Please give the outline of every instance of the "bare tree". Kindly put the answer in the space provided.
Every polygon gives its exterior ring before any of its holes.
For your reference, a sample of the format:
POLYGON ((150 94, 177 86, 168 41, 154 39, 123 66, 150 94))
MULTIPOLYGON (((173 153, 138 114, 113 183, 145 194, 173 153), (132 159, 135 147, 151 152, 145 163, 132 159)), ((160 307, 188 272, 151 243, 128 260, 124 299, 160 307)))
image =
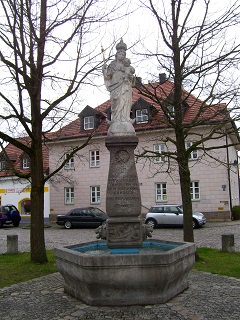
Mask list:
POLYGON ((112 2, 105 11, 105 5, 97 0, 84 0, 80 1, 60 0, 56 1, 48 0, 37 1, 33 0, 1 0, 0 44, 1 90, 0 94, 1 110, 0 121, 1 125, 0 138, 20 149, 30 157, 31 169, 27 175, 18 172, 14 173, 31 179, 31 198, 32 202, 31 215, 31 260, 42 263, 47 261, 44 237, 44 221, 43 217, 44 199, 44 183, 55 173, 60 170, 73 154, 86 145, 88 141, 69 151, 68 156, 62 163, 56 171, 48 176, 44 176, 43 165, 43 154, 42 147, 45 140, 50 138, 50 132, 55 129, 59 129, 63 120, 69 119, 73 115, 78 114, 73 110, 80 102, 80 89, 90 82, 90 75, 97 72, 102 63, 100 53, 101 41, 99 30, 101 23, 106 23, 109 19, 109 13, 113 14, 121 5, 119 1, 116 6, 112 2), (20 135, 28 139, 18 139, 20 135))
MULTIPOLYGON (((230 1, 223 9, 213 13, 214 1, 210 0, 197 1, 193 0, 184 1, 178 0, 159 1, 149 0, 141 3, 144 8, 148 8, 156 22, 155 34, 159 33, 157 49, 153 51, 154 45, 145 49, 144 55, 149 58, 154 58, 160 71, 166 72, 173 85, 172 93, 163 102, 164 91, 160 95, 161 85, 140 87, 141 93, 160 105, 164 113, 169 120, 169 127, 173 128, 176 137, 170 141, 176 146, 176 154, 170 154, 171 158, 177 160, 179 173, 184 217, 184 241, 194 242, 194 237, 192 225, 192 208, 190 186, 191 180, 189 166, 189 155, 193 150, 202 149, 207 152, 203 142, 212 139, 217 139, 231 133, 236 128, 232 123, 232 119, 237 120, 237 110, 236 99, 239 95, 238 69, 240 54, 240 47, 239 40, 235 35, 240 16, 240 6, 238 1, 230 1), (211 124, 211 129, 207 135, 201 136, 187 149, 185 143, 186 139, 197 126, 211 124), (185 108, 197 103, 199 108, 189 123, 184 122, 185 108), (196 98, 192 99, 192 93, 196 98), (183 87, 189 91, 184 91, 183 87)), ((147 149, 143 155, 149 155, 147 149)))

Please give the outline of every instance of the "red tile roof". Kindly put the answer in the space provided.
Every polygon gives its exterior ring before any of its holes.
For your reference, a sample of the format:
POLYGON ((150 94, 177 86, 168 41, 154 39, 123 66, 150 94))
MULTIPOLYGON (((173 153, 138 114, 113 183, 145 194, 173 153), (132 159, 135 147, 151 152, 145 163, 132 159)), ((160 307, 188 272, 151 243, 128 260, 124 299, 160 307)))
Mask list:
MULTIPOLYGON (((12 162, 12 164, 17 171, 24 174, 25 173, 29 173, 30 170, 24 169, 23 171, 21 162, 23 155, 24 157, 24 153, 22 150, 11 144, 8 144, 5 149, 5 151, 12 162)), ((42 148, 43 152, 43 160, 44 172, 47 173, 49 169, 49 153, 48 149, 44 144, 42 148)), ((13 172, 10 167, 4 171, 0 171, 0 177, 11 176, 13 175, 13 172)), ((24 145, 28 145, 30 144, 30 140, 28 137, 27 137, 16 139, 20 142, 26 144, 24 145)), ((2 151, 1 153, 3 155, 4 155, 2 151)))
MULTIPOLYGON (((173 84, 169 81, 167 81, 162 84, 156 83, 144 85, 141 89, 145 94, 140 93, 139 89, 133 87, 133 105, 141 98, 155 108, 155 113, 148 123, 140 124, 134 124, 135 130, 138 131, 164 128, 169 126, 169 122, 165 116, 160 104, 173 93, 173 84), (153 98, 152 93, 156 93, 153 98)), ((226 105, 222 104, 209 106, 203 106, 203 102, 187 92, 183 90, 183 97, 187 105, 187 106, 183 121, 186 125, 195 122, 196 117, 198 117, 198 123, 220 122, 219 121, 229 120, 229 116, 226 110, 226 105)), ((108 100, 93 110, 95 114, 97 112, 101 114, 100 121, 98 128, 94 130, 80 130, 80 118, 78 118, 56 132, 51 133, 45 136, 45 141, 56 140, 74 139, 81 137, 86 137, 91 134, 96 135, 106 135, 108 130, 106 110, 111 106, 110 100, 108 100)), ((16 169, 21 172, 28 172, 21 169, 21 158, 25 152, 10 144, 9 143, 5 149, 10 159, 13 163, 16 169)), ((48 148, 43 144, 44 172, 47 172, 49 167, 49 157, 48 148)), ((12 175, 11 170, 0 172, 0 177, 12 175)), ((26 144, 30 144, 30 140, 27 136, 26 138, 19 138, 20 141, 26 144)))
MULTIPOLYGON (((133 105, 141 98, 153 106, 157 110, 154 116, 148 123, 140 124, 134 124, 135 130, 137 131, 153 129, 160 129, 165 127, 169 127, 169 123, 165 116, 163 111, 160 105, 169 95, 173 93, 173 82, 167 81, 162 84, 158 83, 144 85, 143 87, 145 92, 151 92, 151 95, 147 96, 140 93, 139 89, 133 87, 133 105), (157 98, 151 98, 153 92, 155 92, 157 98), (159 102, 156 102, 158 98, 159 102)), ((187 106, 183 121, 184 124, 190 124, 195 122, 197 116, 197 124, 223 121, 230 118, 226 111, 226 105, 222 104, 209 106, 205 105, 197 98, 183 90, 183 96, 187 106)), ((93 110, 100 112, 106 117, 102 120, 97 129, 80 131, 80 117, 62 128, 58 131, 49 136, 53 139, 70 139, 80 137, 85 137, 91 134, 96 135, 106 135, 108 128, 106 120, 107 116, 105 112, 111 105, 110 99, 93 110)))

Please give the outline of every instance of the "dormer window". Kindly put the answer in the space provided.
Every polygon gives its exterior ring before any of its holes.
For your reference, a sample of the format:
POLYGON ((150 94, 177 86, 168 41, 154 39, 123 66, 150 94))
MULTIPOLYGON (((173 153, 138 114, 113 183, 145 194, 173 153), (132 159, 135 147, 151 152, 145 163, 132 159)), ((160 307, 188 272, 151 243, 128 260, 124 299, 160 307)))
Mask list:
POLYGON ((84 130, 89 130, 94 129, 94 116, 87 116, 89 117, 84 117, 84 130))
POLYGON ((144 123, 148 122, 149 117, 148 114, 148 110, 146 109, 142 109, 140 110, 136 110, 136 123, 144 123))
POLYGON ((168 115, 170 119, 170 120, 174 120, 175 116, 175 112, 174 107, 173 105, 168 105, 167 108, 168 115))
POLYGON ((5 159, 0 159, 0 171, 5 171, 6 169, 6 163, 5 159))
POLYGON ((80 119, 80 131, 85 131, 90 130, 97 129, 105 118, 106 118, 106 114, 103 113, 87 105, 82 111, 79 115, 80 119))
POLYGON ((25 169, 30 169, 30 159, 29 158, 25 156, 25 157, 22 158, 22 169, 27 170, 25 169))

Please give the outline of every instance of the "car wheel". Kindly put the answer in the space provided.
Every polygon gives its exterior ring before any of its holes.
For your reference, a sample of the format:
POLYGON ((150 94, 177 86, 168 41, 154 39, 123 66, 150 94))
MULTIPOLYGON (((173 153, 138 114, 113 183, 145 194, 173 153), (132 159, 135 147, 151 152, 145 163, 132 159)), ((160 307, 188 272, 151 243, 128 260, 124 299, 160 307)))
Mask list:
POLYGON ((19 222, 14 222, 13 225, 14 227, 18 227, 19 226, 19 222))
POLYGON ((193 229, 194 229, 198 228, 198 224, 197 220, 193 219, 193 229))
POLYGON ((157 227, 155 226, 157 225, 155 220, 153 219, 148 219, 146 222, 147 225, 153 228, 157 227))
POLYGON ((66 221, 64 222, 64 226, 67 230, 68 229, 72 228, 72 223, 70 221, 66 221))

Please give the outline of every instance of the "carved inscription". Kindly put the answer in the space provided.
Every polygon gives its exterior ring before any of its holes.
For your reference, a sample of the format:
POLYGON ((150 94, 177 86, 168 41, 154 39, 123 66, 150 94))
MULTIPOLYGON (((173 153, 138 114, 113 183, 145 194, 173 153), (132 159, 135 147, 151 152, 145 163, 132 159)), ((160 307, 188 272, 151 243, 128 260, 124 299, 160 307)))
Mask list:
POLYGON ((111 138, 109 136, 106 145, 110 152, 110 163, 106 199, 106 210, 110 218, 113 217, 129 216, 133 217, 138 216, 141 212, 141 199, 139 186, 134 157, 134 150, 137 144, 136 137, 123 137, 121 143, 117 137, 111 138))
POLYGON ((116 210, 121 209, 125 209, 125 210, 133 208, 134 205, 134 208, 136 204, 136 200, 138 203, 139 197, 139 188, 138 181, 135 180, 137 179, 131 179, 131 177, 125 177, 120 180, 121 181, 115 181, 117 180, 113 178, 109 178, 108 183, 108 188, 107 199, 114 202, 115 208, 116 210))

